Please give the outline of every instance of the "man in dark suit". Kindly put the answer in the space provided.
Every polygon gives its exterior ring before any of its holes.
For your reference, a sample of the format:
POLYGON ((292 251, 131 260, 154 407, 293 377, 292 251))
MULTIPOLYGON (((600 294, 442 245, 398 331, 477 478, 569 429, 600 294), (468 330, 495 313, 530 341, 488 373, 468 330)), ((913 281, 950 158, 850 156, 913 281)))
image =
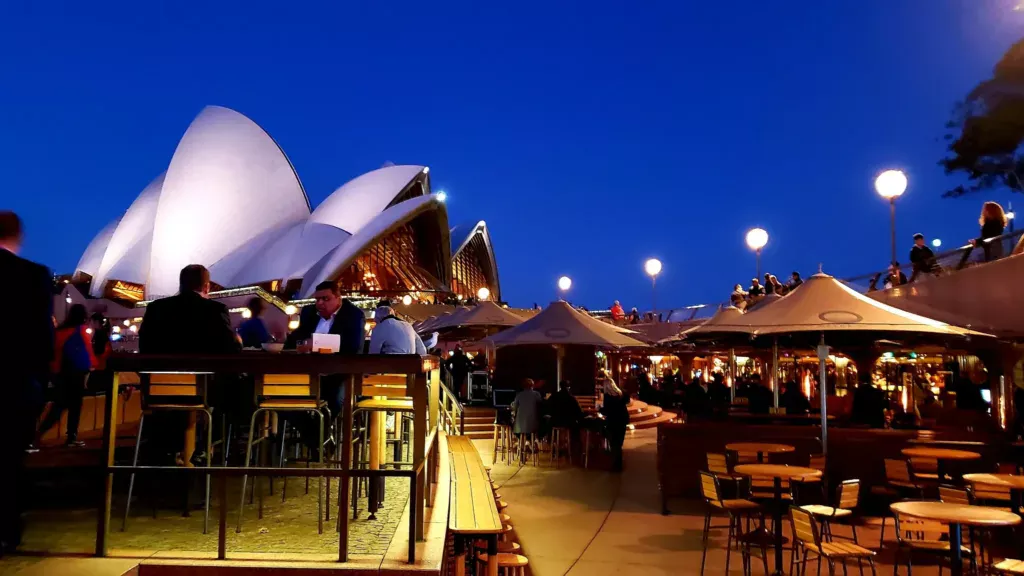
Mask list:
MULTIPOLYGON (((177 295, 157 300, 147 306, 139 332, 139 351, 145 354, 229 354, 241 351, 241 340, 231 328, 228 308, 222 303, 209 300, 210 278, 208 270, 203 265, 188 265, 179 273, 179 291, 177 295)), ((154 431, 152 438, 164 454, 176 454, 183 449, 184 430, 187 425, 187 414, 180 412, 162 412, 147 418, 146 430, 154 431)), ((230 383, 218 380, 208 393, 208 399, 217 409, 226 410, 233 404, 232 397, 240 395, 238 390, 230 391, 230 383)), ((192 402, 195 400, 182 398, 182 402, 192 402)), ((187 460, 192 455, 183 455, 187 460)))
POLYGON ((0 406, 0 498, 0 556, 15 549, 21 541, 20 509, 26 490, 22 485, 25 451, 35 434, 35 421, 42 403, 41 387, 48 374, 48 364, 53 355, 53 325, 52 320, 53 292, 50 272, 44 267, 17 256, 22 240, 21 219, 11 211, 0 211, 0 279, 0 301, 13 304, 5 311, 5 328, 0 331, 0 353, 3 359, 0 375, 0 393, 4 394, 0 406))
MULTIPOLYGON (((286 339, 285 348, 294 348, 299 341, 310 339, 314 333, 325 334, 334 334, 340 336, 339 354, 357 354, 363 351, 366 336, 365 327, 366 318, 364 312, 349 300, 341 298, 337 284, 326 280, 318 285, 313 295, 315 303, 302 308, 298 327, 286 339)), ((327 403, 332 416, 337 416, 341 406, 343 378, 325 377, 321 382, 321 396, 327 403)))

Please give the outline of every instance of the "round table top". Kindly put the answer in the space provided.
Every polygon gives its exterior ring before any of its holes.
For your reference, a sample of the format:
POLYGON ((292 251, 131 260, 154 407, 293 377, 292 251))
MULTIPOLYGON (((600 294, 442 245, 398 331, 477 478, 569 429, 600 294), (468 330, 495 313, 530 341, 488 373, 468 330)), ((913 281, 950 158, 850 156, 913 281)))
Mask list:
POLYGON ((816 478, 823 474, 820 470, 805 467, 774 464, 743 464, 735 466, 734 471, 740 474, 752 476, 761 476, 784 479, 803 478, 811 477, 816 478))
POLYGON ((741 442, 737 443, 730 443, 725 446, 726 450, 740 452, 776 453, 786 453, 795 451, 795 447, 789 445, 776 443, 766 443, 741 442))
POLYGON ((1010 512, 990 507, 928 501, 908 501, 891 504, 890 509, 897 513, 922 519, 973 526, 1012 526, 1021 523, 1021 518, 1017 515, 1010 512))
POLYGON ((914 447, 916 448, 906 448, 901 451, 904 456, 910 457, 933 458, 943 460, 973 460, 982 458, 979 453, 970 451, 941 448, 914 447))
POLYGON ((963 479, 971 483, 982 484, 988 486, 992 486, 1017 490, 1024 490, 1024 476, 1005 474, 974 473, 963 475, 963 479))

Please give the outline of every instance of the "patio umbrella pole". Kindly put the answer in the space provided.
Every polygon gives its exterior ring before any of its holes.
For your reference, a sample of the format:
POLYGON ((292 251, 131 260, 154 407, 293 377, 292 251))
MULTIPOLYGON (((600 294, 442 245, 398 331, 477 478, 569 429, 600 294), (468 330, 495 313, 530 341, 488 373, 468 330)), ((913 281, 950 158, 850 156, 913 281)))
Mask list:
POLYGON ((823 454, 827 459, 827 406, 826 399, 827 395, 826 374, 826 361, 829 353, 829 349, 825 342, 825 335, 822 331, 820 341, 817 351, 819 362, 819 389, 821 420, 821 438, 823 454))
POLYGON ((779 390, 780 386, 779 379, 778 344, 777 337, 773 337, 772 358, 772 384, 774 399, 774 406, 777 410, 779 408, 780 394, 779 390))
POLYGON ((737 370, 735 349, 731 347, 729 354, 729 365, 730 387, 730 404, 735 400, 736 382, 737 370))
POLYGON ((562 375, 562 369, 563 351, 562 346, 556 345, 554 346, 556 353, 556 391, 560 391, 561 387, 562 375))

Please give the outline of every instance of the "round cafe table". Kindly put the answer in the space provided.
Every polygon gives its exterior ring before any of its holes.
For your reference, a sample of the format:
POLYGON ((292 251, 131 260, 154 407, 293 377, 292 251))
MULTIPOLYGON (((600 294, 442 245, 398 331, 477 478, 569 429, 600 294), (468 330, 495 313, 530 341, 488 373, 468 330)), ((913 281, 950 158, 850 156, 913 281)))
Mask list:
POLYGON ((1014 526, 1021 522, 1021 518, 1016 514, 995 508, 930 501, 907 501, 891 504, 890 509, 896 514, 948 524, 950 548, 952 557, 950 569, 951 576, 962 576, 962 552, 960 544, 962 542, 961 525, 984 527, 1014 526))
POLYGON ((749 476, 771 477, 774 481, 774 504, 773 508, 774 528, 775 568, 774 575, 779 576, 783 575, 782 546, 783 548, 782 509, 784 503, 782 497, 782 480, 788 480, 810 478, 820 478, 822 474, 820 470, 804 467, 767 464, 743 464, 735 467, 734 472, 749 476))
POLYGON ((949 461, 964 461, 977 460, 982 457, 979 453, 971 451, 943 448, 915 447, 913 448, 905 448, 900 452, 905 456, 911 458, 931 458, 937 460, 937 474, 940 481, 945 477, 944 466, 944 462, 949 461))
POLYGON ((724 448, 728 451, 737 452, 755 452, 759 463, 765 462, 764 454, 786 453, 795 452, 795 447, 785 444, 771 443, 739 442, 727 444, 724 448))
POLYGON ((1008 489, 1012 496, 1013 510, 1020 510, 1023 505, 1021 495, 1024 490, 1024 476, 1008 474, 975 473, 973 474, 964 474, 963 479, 967 482, 973 484, 977 484, 993 488, 1008 489))

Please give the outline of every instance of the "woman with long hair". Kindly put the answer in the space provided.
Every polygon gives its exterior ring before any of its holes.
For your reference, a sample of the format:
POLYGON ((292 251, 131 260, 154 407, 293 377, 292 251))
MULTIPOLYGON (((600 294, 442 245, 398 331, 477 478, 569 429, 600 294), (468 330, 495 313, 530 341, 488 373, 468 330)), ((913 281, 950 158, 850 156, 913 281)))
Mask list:
POLYGON ((619 472, 623 470, 623 463, 622 448, 626 431, 629 421, 629 414, 627 406, 629 402, 629 396, 618 387, 607 370, 602 370, 600 374, 603 396, 601 411, 605 418, 605 435, 610 447, 612 458, 612 471, 619 472))
POLYGON ((979 238, 970 240, 971 245, 981 245, 984 252, 984 258, 986 262, 1001 258, 1004 252, 1001 241, 986 241, 1000 236, 1004 233, 1008 220, 1006 215, 1000 204, 992 201, 984 202, 979 221, 981 232, 979 238))
POLYGON ((77 440, 78 429, 83 397, 89 372, 96 366, 96 360, 87 330, 88 313, 82 304, 74 304, 69 310, 64 322, 56 328, 55 337, 54 356, 51 363, 51 372, 54 376, 55 382, 56 394, 49 411, 40 425, 37 435, 40 438, 58 423, 63 412, 68 411, 66 445, 70 447, 79 447, 85 444, 77 440))

